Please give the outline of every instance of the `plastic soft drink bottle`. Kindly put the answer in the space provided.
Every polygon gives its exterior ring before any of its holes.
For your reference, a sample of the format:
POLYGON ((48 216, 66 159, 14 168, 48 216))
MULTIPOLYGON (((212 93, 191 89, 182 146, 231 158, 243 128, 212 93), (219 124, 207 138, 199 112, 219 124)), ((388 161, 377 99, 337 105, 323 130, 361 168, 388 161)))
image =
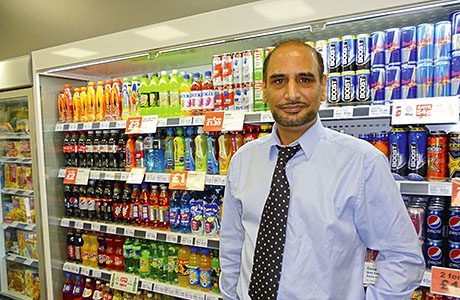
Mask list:
POLYGON ((58 121, 59 123, 63 123, 66 122, 66 104, 64 94, 64 90, 59 90, 58 99, 57 97, 58 111, 58 121))
POLYGON ((95 219, 96 219, 96 205, 95 186, 95 182, 94 180, 90 180, 87 189, 87 194, 88 212, 88 219, 92 220, 95 219))
POLYGON ((195 163, 195 132, 194 127, 188 127, 186 131, 186 135, 184 139, 185 148, 184 149, 185 170, 188 171, 195 171, 196 168, 195 163))
POLYGON ((195 157, 196 171, 201 171, 206 172, 207 170, 207 138, 205 134, 204 135, 203 127, 198 127, 198 133, 196 137, 195 138, 195 157))
MULTIPOLYGON (((100 162, 100 168, 107 170, 109 169, 109 161, 108 157, 109 151, 109 144, 110 134, 108 130, 104 130, 103 133, 99 149, 99 153, 101 161, 100 162)), ((97 162, 96 166, 99 166, 99 162, 97 162)))
POLYGON ((132 191, 130 185, 125 183, 123 192, 122 201, 123 199, 122 214, 123 222, 127 224, 131 223, 131 195, 132 191))
POLYGON ((219 284, 221 270, 220 267, 219 255, 218 250, 213 250, 212 252, 211 263, 211 267, 212 287, 212 291, 215 293, 220 293, 220 289, 219 284))
POLYGON ((160 188, 161 189, 159 197, 158 210, 158 227, 161 229, 169 229, 170 227, 170 196, 168 192, 167 187, 166 185, 161 185, 160 188))
POLYGON ((83 131, 81 131, 79 136, 77 144, 78 162, 80 168, 86 168, 87 166, 87 158, 86 153, 87 149, 86 144, 86 133, 83 131))
POLYGON ((103 298, 104 292, 104 286, 99 279, 98 281, 97 279, 93 295, 91 299, 94 300, 101 300, 103 298))
POLYGON ((180 82, 179 75, 177 70, 172 70, 172 71, 169 82, 169 87, 170 109, 170 116, 180 116, 181 112, 180 88, 180 82))
POLYGON ((174 144, 173 129, 171 128, 167 128, 167 132, 166 130, 167 135, 164 142, 165 148, 165 171, 166 173, 170 173, 173 168, 174 170, 174 144))
POLYGON ((95 134, 95 136, 93 140, 92 150, 93 162, 94 167, 100 169, 102 166, 102 160, 100 152, 101 148, 102 132, 100 131, 96 131, 95 134))
POLYGON ((90 244, 89 238, 89 234, 88 232, 84 232, 82 235, 83 244, 81 246, 81 251, 82 261, 83 265, 89 266, 89 259, 90 255, 89 250, 89 242, 90 244))
POLYGON ((201 77, 200 73, 195 73, 193 77, 193 80, 190 87, 191 93, 192 111, 192 115, 198 115, 202 114, 203 110, 202 86, 202 83, 200 77, 201 77))
POLYGON ((141 245, 141 251, 139 265, 139 273, 140 277, 144 278, 148 278, 150 275, 150 268, 151 264, 150 259, 150 249, 149 245, 145 242, 144 241, 141 245))
POLYGON ((150 220, 149 199, 149 191, 148 184, 146 183, 142 183, 142 190, 140 196, 141 218, 140 222, 142 226, 148 227, 149 225, 150 220))
POLYGON ((182 244, 179 248, 177 260, 178 260, 178 285, 184 287, 188 287, 189 285, 190 273, 189 269, 190 251, 190 247, 183 245, 182 244))
POLYGON ((157 172, 160 173, 165 172, 165 150, 164 141, 159 134, 158 132, 154 137, 153 140, 153 172, 157 172))
POLYGON ((152 134, 148 134, 144 139, 143 141, 144 149, 144 164, 146 168, 146 172, 153 172, 154 166, 155 161, 153 145, 153 138, 152 134))
POLYGON ((129 111, 130 116, 137 116, 138 114, 138 108, 140 100, 140 96, 139 91, 140 82, 138 77, 132 77, 131 88, 129 111))
POLYGON ((133 245, 133 267, 134 273, 138 274, 139 270, 140 257, 141 251, 141 244, 139 239, 135 239, 133 245))
POLYGON ((167 244, 168 258, 167 277, 167 281, 172 284, 177 284, 178 280, 178 267, 177 262, 178 246, 173 244, 167 244))
POLYGON ((180 92, 181 110, 181 114, 184 116, 190 116, 192 113, 191 91, 191 89, 190 74, 184 74, 184 76, 180 86, 180 92))
POLYGON ((84 289, 82 295, 82 299, 85 300, 90 300, 92 297, 94 289, 94 286, 92 281, 90 278, 86 278, 85 288, 84 289))
POLYGON ((95 164, 94 157, 94 150, 93 143, 95 136, 94 138, 94 133, 93 131, 89 131, 85 142, 86 147, 86 151, 85 153, 86 157, 85 159, 87 168, 93 168, 95 164))
POLYGON ((181 195, 180 191, 176 190, 175 190, 172 195, 170 202, 170 230, 173 232, 180 232, 181 230, 181 213, 180 209, 181 205, 181 195))
POLYGON ((124 272, 124 264, 123 249, 123 245, 125 241, 125 238, 120 236, 116 236, 114 240, 115 245, 114 256, 114 270, 122 272, 123 270, 124 272))
POLYGON ((191 231, 191 223, 190 206, 190 202, 192 198, 191 195, 189 191, 184 191, 181 198, 180 203, 180 215, 181 213, 180 222, 180 231, 184 233, 190 233, 191 231))
POLYGON ((153 228, 158 228, 159 226, 159 196, 158 187, 155 183, 150 186, 150 192, 148 201, 149 213, 149 226, 153 228))
POLYGON ((113 300, 113 292, 111 288, 110 287, 109 283, 107 283, 105 287, 104 296, 103 295, 103 300, 113 300))
POLYGON ((90 236, 90 243, 89 248, 90 256, 89 260, 90 264, 91 267, 96 268, 98 267, 98 244, 97 237, 98 237, 95 233, 91 233, 90 236))
POLYGON ((73 205, 71 201, 72 197, 71 192, 71 186, 69 185, 65 185, 64 188, 65 208, 66 212, 65 213, 66 217, 73 217, 73 205))
POLYGON ((200 253, 199 262, 200 275, 199 278, 201 290, 208 292, 211 290, 212 286, 211 260, 211 255, 210 257, 209 249, 201 249, 200 253))
POLYGON ((111 99, 110 97, 111 103, 111 115, 113 120, 121 120, 122 116, 123 101, 122 90, 122 84, 120 80, 121 79, 115 79, 114 78, 113 83, 111 90, 111 99))
POLYGON ((157 248, 157 253, 159 260, 159 280, 162 282, 167 282, 167 278, 168 272, 167 267, 168 269, 168 252, 166 243, 162 243, 160 242, 157 248))
POLYGON ((138 136, 135 143, 135 148, 136 162, 135 166, 139 168, 144 167, 144 148, 143 137, 140 135, 138 135, 138 136))
POLYGON ((140 194, 140 189, 139 185, 135 184, 133 186, 133 190, 132 190, 130 202, 131 202, 131 224, 134 225, 140 225, 140 204, 139 200, 140 194))
POLYGON ((214 110, 214 90, 212 78, 211 71, 206 71, 204 80, 202 86, 203 109, 205 111, 210 111, 214 110))
POLYGON ((210 174, 219 174, 219 169, 218 156, 219 158, 218 145, 217 140, 216 133, 210 133, 207 137, 207 150, 206 154, 207 164, 207 173, 210 174))
POLYGON ((75 281, 72 293, 73 299, 82 299, 82 295, 84 287, 84 285, 83 278, 79 275, 78 274, 75 278, 75 281))
POLYGON ((173 141, 174 147, 174 170, 185 170, 185 143, 183 133, 183 129, 179 126, 176 130, 176 136, 173 141))
POLYGON ((63 288, 63 295, 62 299, 65 300, 73 300, 74 298, 72 293, 73 291, 73 284, 70 273, 66 273, 65 278, 65 280, 63 288))
POLYGON ((141 115, 143 115, 145 109, 149 107, 149 99, 150 93, 149 80, 147 76, 143 76, 140 81, 139 92, 140 95, 139 108, 141 115))
POLYGON ((106 246, 107 248, 106 241, 106 237, 104 234, 100 234, 97 238, 98 246, 97 252, 98 256, 98 267, 103 269, 104 268, 106 267, 106 246))
POLYGON ((133 135, 128 135, 128 139, 126 143, 126 171, 130 171, 132 169, 130 168, 136 167, 136 143, 133 135))
POLYGON ((232 136, 231 136, 232 154, 231 153, 232 157, 236 152, 244 143, 243 139, 243 135, 239 132, 233 132, 232 136))
POLYGON ((86 114, 88 110, 86 106, 87 106, 88 102, 87 95, 87 87, 81 87, 80 90, 79 94, 80 102, 80 109, 79 116, 80 122, 87 122, 88 120, 87 116, 86 114))
POLYGON ((87 92, 86 117, 88 122, 94 122, 96 117, 96 90, 96 84, 93 82, 89 82, 88 85, 87 92))
POLYGON ((106 80, 104 86, 104 114, 103 119, 108 121, 113 120, 112 113, 113 108, 112 107, 112 103, 113 103, 111 99, 112 95, 112 91, 111 91, 113 83, 113 81, 111 80, 106 80))
POLYGON ((133 271, 133 240, 130 238, 128 238, 123 245, 124 268, 124 271, 130 273, 134 272, 133 271))
POLYGON ((122 171, 125 171, 126 167, 126 145, 127 135, 125 134, 120 134, 118 138, 117 145, 118 145, 117 152, 118 169, 122 171))
POLYGON ((105 114, 105 102, 104 91, 105 85, 103 81, 98 81, 97 85, 96 94, 96 121, 100 121, 104 120, 105 114))
POLYGON ((75 250, 75 261, 81 263, 82 263, 83 259, 82 258, 82 247, 84 242, 82 236, 81 231, 79 230, 77 230, 75 234, 74 240, 75 250))
POLYGON ((105 261, 107 270, 113 270, 114 268, 114 250, 115 252, 114 238, 112 235, 108 235, 105 240, 106 240, 106 252, 105 261))
POLYGON ((69 123, 72 122, 73 122, 74 110, 73 102, 72 97, 71 86, 70 84, 66 84, 65 86, 64 84, 64 99, 66 104, 65 109, 65 121, 69 123))
POLYGON ((121 117, 123 120, 127 120, 130 115, 130 111, 131 93, 132 91, 131 82, 129 78, 123 78, 122 90, 121 91, 122 96, 121 117))
POLYGON ((226 175, 228 171, 228 167, 232 156, 232 141, 230 133, 222 132, 218 139, 219 149, 219 174, 222 175, 226 175))
POLYGON ((114 130, 110 130, 110 135, 108 141, 108 151, 107 155, 108 165, 108 169, 113 170, 117 170, 119 167, 119 162, 117 154, 119 145, 118 147, 117 141, 118 139, 118 131, 114 130))
POLYGON ((190 249, 189 270, 189 286, 193 289, 199 289, 200 287, 200 276, 199 261, 198 248, 196 247, 191 247, 190 249))
POLYGON ((154 115, 158 115, 159 109, 159 92, 158 87, 159 79, 157 74, 153 74, 150 80, 149 87, 149 92, 150 90, 149 97, 149 101, 150 113, 154 115))
POLYGON ((161 76, 158 84, 159 98, 159 108, 158 115, 161 117, 169 117, 170 115, 170 108, 169 87, 169 79, 166 71, 161 71, 161 76))
POLYGON ((72 98, 74 111, 73 118, 73 122, 79 122, 81 119, 81 112, 80 97, 79 92, 80 94, 80 89, 78 88, 74 88, 72 98))
POLYGON ((79 165, 78 156, 78 136, 79 138, 78 132, 73 132, 73 133, 70 139, 69 145, 69 154, 71 166, 76 167, 80 166, 79 165))

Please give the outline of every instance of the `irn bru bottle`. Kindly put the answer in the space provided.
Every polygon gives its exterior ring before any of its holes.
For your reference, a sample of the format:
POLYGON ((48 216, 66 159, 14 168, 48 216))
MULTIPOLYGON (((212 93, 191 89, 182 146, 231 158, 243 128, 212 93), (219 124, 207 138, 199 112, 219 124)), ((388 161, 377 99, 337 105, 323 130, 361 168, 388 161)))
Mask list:
POLYGON ((82 87, 81 86, 79 95, 80 99, 80 105, 81 103, 80 110, 80 122, 87 122, 88 120, 88 118, 86 114, 87 110, 87 87, 82 87))
POLYGON ((111 80, 107 80, 106 82, 105 80, 104 93, 104 100, 105 114, 104 119, 107 120, 113 120, 112 115, 112 98, 111 100, 112 95, 111 88, 112 90, 113 81, 111 80))
POLYGON ((104 82, 100 80, 97 84, 96 95, 96 103, 95 101, 96 107, 96 121, 100 121, 104 120, 105 114, 105 106, 104 87, 104 82))
POLYGON ((136 167, 136 153, 135 140, 133 136, 134 135, 129 135, 129 137, 126 143, 126 170, 130 172, 131 168, 136 167))
POLYGON ((181 245, 178 252, 178 258, 177 256, 178 264, 178 285, 184 287, 188 287, 189 285, 190 273, 189 269, 190 255, 190 250, 189 246, 181 245))
POLYGON ((58 121, 59 123, 63 123, 67 120, 65 120, 66 116, 66 106, 64 94, 64 90, 60 90, 59 92, 58 99, 58 121))
POLYGON ((138 114, 138 108, 140 100, 140 96, 139 92, 140 82, 138 77, 134 77, 132 78, 131 87, 131 91, 130 104, 129 108, 130 116, 137 116, 138 114))
POLYGON ((81 121, 81 115, 84 114, 84 111, 82 111, 82 108, 80 96, 80 88, 74 88, 72 99, 73 103, 74 111, 73 122, 76 122, 74 123, 81 121))
POLYGON ((193 81, 190 87, 191 93, 192 111, 192 115, 200 115, 202 112, 203 107, 202 88, 202 83, 200 77, 200 73, 195 73, 193 77, 193 81))
POLYGON ((95 84, 94 82, 90 82, 88 83, 87 94, 86 111, 87 121, 90 122, 94 122, 96 118, 96 97, 95 84))
POLYGON ((166 71, 162 71, 161 73, 161 77, 158 84, 159 98, 159 108, 158 115, 161 117, 167 117, 170 115, 169 108, 170 104, 169 93, 169 81, 168 76, 166 71))
POLYGON ((228 171, 228 167, 232 156, 232 139, 230 134, 225 132, 222 132, 218 139, 219 151, 219 174, 222 175, 226 175, 228 171))
POLYGON ((181 112, 180 90, 179 76, 177 70, 172 70, 171 76, 169 82, 169 87, 170 109, 170 116, 180 116, 181 112))
POLYGON ((206 111, 210 111, 214 110, 214 90, 212 78, 211 71, 206 71, 205 74, 205 78, 202 85, 202 92, 203 110, 206 111))
POLYGON ((181 111, 181 115, 186 116, 190 116, 192 113, 191 92, 191 89, 190 76, 188 73, 184 74, 183 79, 180 86, 180 91, 181 111))
POLYGON ((113 83, 111 90, 111 95, 110 100, 111 102, 110 107, 111 109, 110 114, 113 120, 121 120, 123 102, 121 90, 122 90, 122 84, 120 80, 121 79, 115 79, 114 78, 113 83))
POLYGON ((122 99, 121 116, 123 120, 127 120, 130 115, 130 111, 129 106, 130 108, 131 88, 131 82, 129 78, 123 78, 122 93, 122 99))
POLYGON ((200 279, 199 261, 198 248, 196 247, 191 247, 190 249, 189 270, 190 275, 189 278, 189 286, 193 289, 198 289, 200 288, 200 284, 199 277, 200 279))

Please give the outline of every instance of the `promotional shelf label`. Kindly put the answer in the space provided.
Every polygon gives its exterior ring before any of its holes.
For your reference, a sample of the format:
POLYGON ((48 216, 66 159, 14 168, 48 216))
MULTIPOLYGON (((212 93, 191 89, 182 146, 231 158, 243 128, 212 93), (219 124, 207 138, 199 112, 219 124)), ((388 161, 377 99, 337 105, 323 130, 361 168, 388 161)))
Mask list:
POLYGON ((441 97, 417 99, 406 99, 402 101, 397 100, 393 102, 392 118, 391 125, 431 124, 457 123, 459 120, 459 102, 458 97, 441 97))
POLYGON ((202 191, 204 190, 206 176, 205 172, 189 171, 176 171, 171 171, 171 175, 169 183, 169 189, 185 190, 202 191))
POLYGON ((142 168, 131 168, 130 172, 128 176, 127 183, 130 184, 142 184, 146 170, 146 168, 144 167, 142 168))
POLYGON ((432 267, 431 289, 429 290, 433 293, 449 296, 460 297, 460 270, 444 268, 440 267, 432 267))
POLYGON ((151 133, 155 133, 158 125, 158 116, 156 115, 150 115, 152 116, 136 117, 129 117, 126 123, 126 128, 125 130, 126 134, 134 134, 151 133))
POLYGON ((65 168, 66 172, 64 176, 64 184, 85 185, 89 184, 88 183, 90 173, 90 169, 78 168, 65 168))
POLYGON ((452 179, 451 202, 451 206, 460 206, 460 178, 454 178, 452 179))
POLYGON ((203 130, 208 132, 215 131, 222 131, 222 129, 224 118, 224 112, 222 111, 214 111, 210 112, 206 112, 205 117, 204 123, 203 130))
POLYGON ((138 288, 139 278, 136 276, 130 274, 114 272, 111 274, 110 285, 111 288, 132 293, 137 293, 138 288))

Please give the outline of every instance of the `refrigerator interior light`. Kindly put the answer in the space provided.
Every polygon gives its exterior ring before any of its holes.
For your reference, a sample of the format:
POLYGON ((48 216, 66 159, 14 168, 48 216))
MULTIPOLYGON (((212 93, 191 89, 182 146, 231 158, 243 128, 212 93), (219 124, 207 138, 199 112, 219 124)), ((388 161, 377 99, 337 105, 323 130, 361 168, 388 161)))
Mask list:
POLYGON ((278 34, 296 31, 304 30, 308 29, 312 30, 310 25, 302 25, 304 26, 300 26, 282 29, 272 31, 257 33, 249 35, 238 37, 233 38, 234 41, 243 40, 261 37, 278 34))
POLYGON ((70 48, 69 48, 53 52, 51 53, 53 54, 66 57, 77 58, 82 58, 92 56, 99 53, 99 52, 92 51, 80 48, 72 47, 70 48))
POLYGON ((161 54, 173 52, 177 51, 186 50, 202 47, 219 44, 222 44, 226 42, 226 40, 217 40, 219 41, 214 41, 197 44, 179 47, 163 50, 159 50, 160 55, 161 54))
POLYGON ((295 19, 307 17, 315 14, 317 12, 303 0, 276 0, 272 1, 259 3, 257 3, 251 6, 258 14, 267 19, 271 21, 278 21, 295 19))
POLYGON ((190 35, 169 25, 156 25, 158 26, 148 27, 134 31, 134 33, 143 37, 154 40, 159 41, 164 41, 177 39, 186 37, 186 36, 190 35))

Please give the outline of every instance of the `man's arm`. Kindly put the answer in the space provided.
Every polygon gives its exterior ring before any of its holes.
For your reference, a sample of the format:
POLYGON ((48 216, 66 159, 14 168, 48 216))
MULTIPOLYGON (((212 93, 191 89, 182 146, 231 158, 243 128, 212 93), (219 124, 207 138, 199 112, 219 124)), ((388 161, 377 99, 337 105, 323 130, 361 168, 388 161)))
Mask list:
POLYGON ((425 265, 418 238, 413 225, 409 217, 396 184, 389 170, 388 162, 382 154, 372 160, 365 168, 364 175, 364 187, 361 199, 358 199, 355 221, 360 235, 366 246, 372 249, 379 250, 379 254, 376 261, 379 275, 376 285, 370 285, 367 289, 367 300, 394 300, 410 299, 413 290, 419 286, 425 269, 425 265))
POLYGON ((235 183, 232 179, 238 177, 238 172, 235 171, 236 159, 232 159, 227 176, 223 207, 222 221, 222 225, 220 237, 220 262, 222 271, 220 281, 221 292, 224 300, 234 300, 239 299, 236 291, 240 273, 241 258, 241 254, 244 238, 244 231, 241 220, 242 210, 241 203, 233 197, 235 183))

